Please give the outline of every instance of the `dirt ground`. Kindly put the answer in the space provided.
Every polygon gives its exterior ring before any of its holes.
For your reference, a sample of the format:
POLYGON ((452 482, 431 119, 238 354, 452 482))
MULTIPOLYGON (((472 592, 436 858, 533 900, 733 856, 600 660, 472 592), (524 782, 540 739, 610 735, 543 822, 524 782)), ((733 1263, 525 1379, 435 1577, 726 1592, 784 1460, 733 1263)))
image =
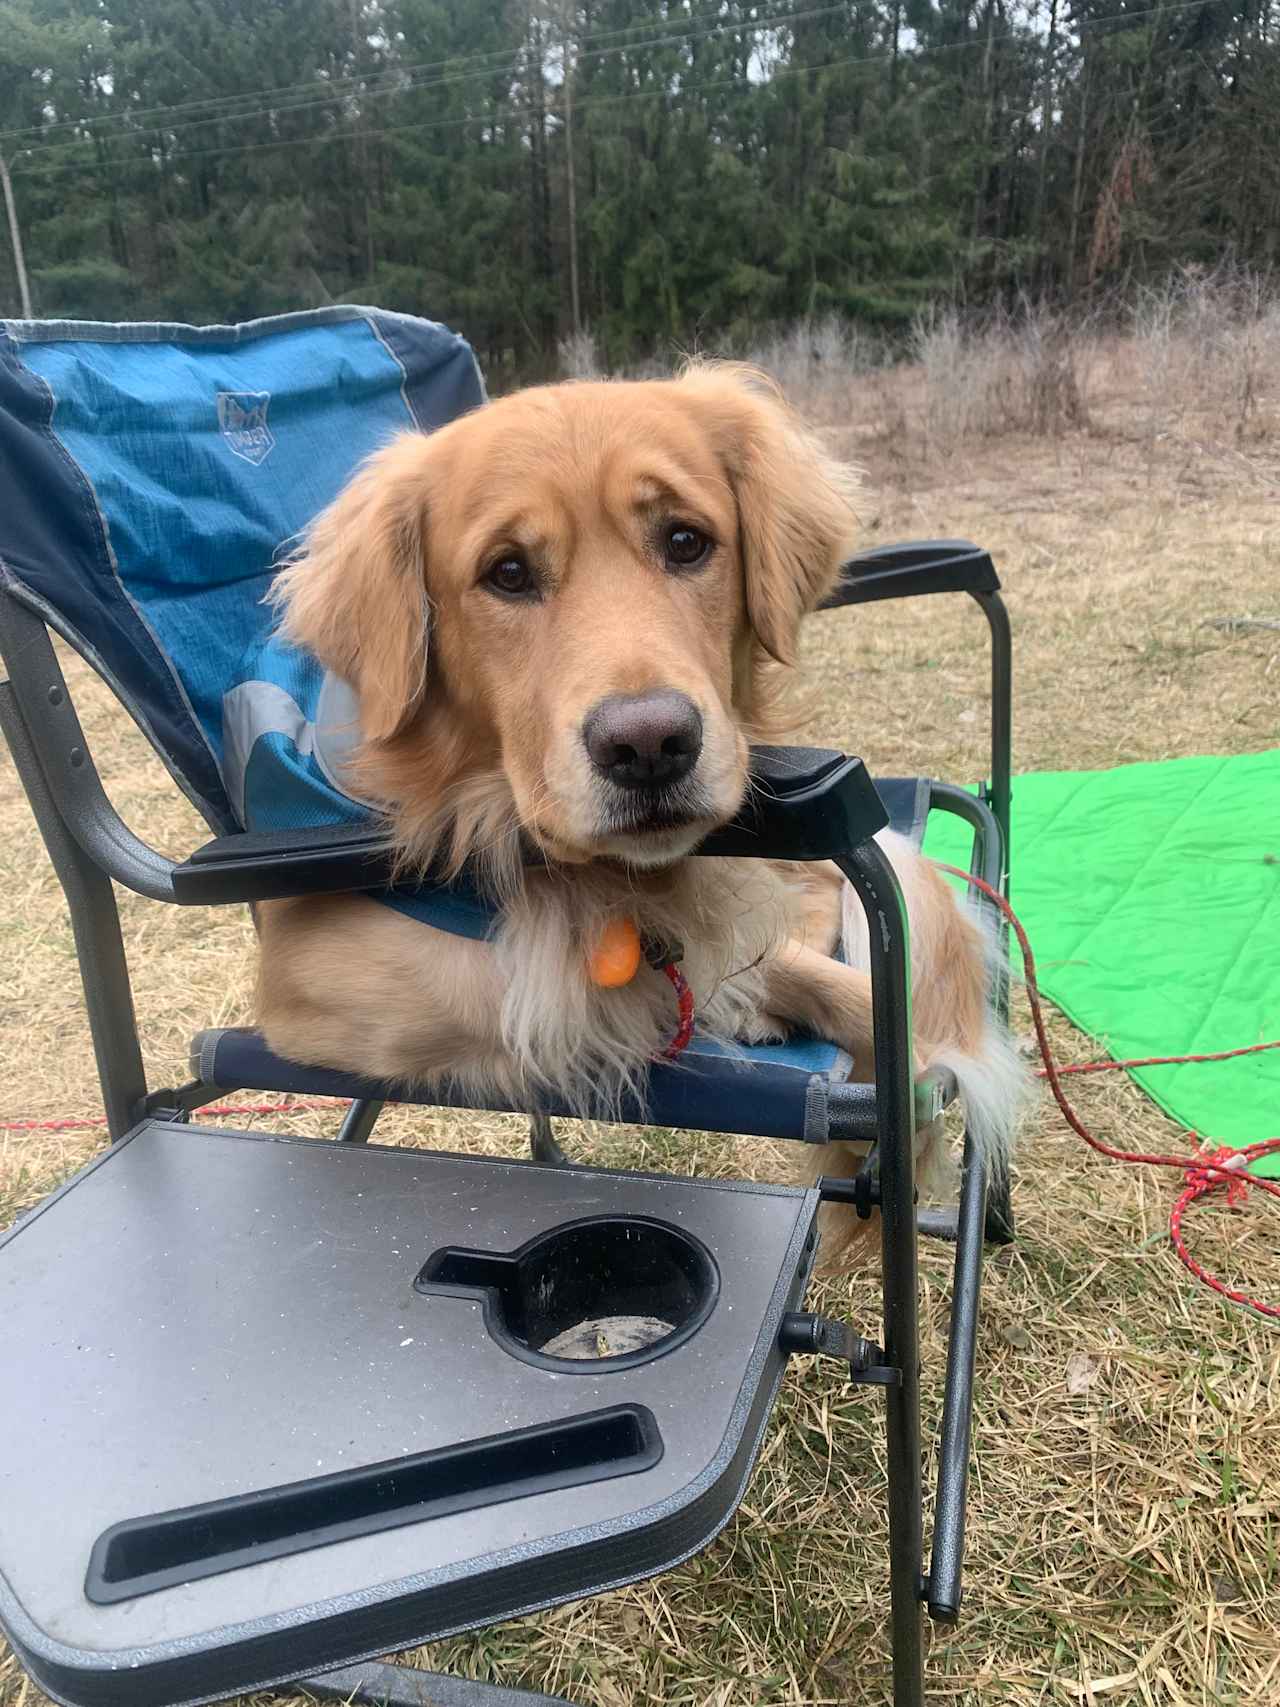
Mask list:
MULTIPOLYGON (((964 1616, 955 1630, 935 1630, 928 1662, 931 1701, 1262 1707, 1280 1701, 1280 1487, 1280 1340, 1273 1326, 1229 1308, 1189 1281, 1166 1247, 1169 1182, 1092 1159, 1047 1106, 1029 1123, 1017 1169, 1018 1243, 989 1259, 982 1326, 964 1616)), ((824 415, 865 425, 832 435, 869 470, 863 516, 868 544, 915 536, 969 536, 992 550, 1005 581, 1015 629, 1017 769, 1101 767, 1188 754, 1260 751, 1280 744, 1280 451, 1185 418, 1157 430, 1114 351, 1093 376, 1090 429, 1054 439, 1002 438, 953 449, 902 430, 903 403, 877 382, 851 379, 824 415)), ((747 1707, 747 1703, 858 1707, 887 1700, 882 1446, 878 1399, 813 1366, 793 1366, 742 1510, 709 1551, 661 1580, 422 1650, 417 1663, 556 1692, 603 1707, 747 1707)), ((953 599, 849 611, 814 620, 807 645, 816 735, 861 753, 874 770, 975 780, 985 769, 984 628, 975 608, 953 599)), ((4 1058, 0 1122, 93 1114, 96 1087, 62 901, 6 756, 0 763, 4 1058)), ((252 933, 239 912, 182 912, 120 897, 152 1083, 181 1078, 190 1034, 247 1016, 252 933)), ((88 734, 115 799, 140 832, 169 852, 191 847, 203 832, 107 696, 76 666, 88 734)), ((764 1166, 753 1145, 698 1135, 618 1130, 569 1134, 577 1153, 613 1163, 722 1175, 764 1166)), ((99 1149, 100 1131, 0 1133, 0 1227, 41 1197, 99 1149)), ((1192 1234, 1205 1261, 1280 1299, 1280 1223, 1262 1209, 1201 1212, 1192 1234)), ((1103 1135, 1164 1150, 1186 1140, 1119 1074, 1074 1082, 1080 1111, 1103 1135)), ((520 1151, 524 1132, 511 1120, 407 1109, 386 1116, 383 1139, 496 1153, 520 1151)), ((927 1435, 937 1430, 945 1347, 948 1252, 923 1252, 922 1294, 927 1435)), ((874 1275, 829 1286, 823 1303, 869 1326, 876 1318, 874 1275)), ((38 1707, 45 1699, 0 1649, 0 1705, 38 1707)), ((1056 1018, 1052 1034, 1065 1059, 1088 1059, 1090 1043, 1056 1018)), ((332 1114, 279 1122, 298 1133, 332 1132, 332 1114)))

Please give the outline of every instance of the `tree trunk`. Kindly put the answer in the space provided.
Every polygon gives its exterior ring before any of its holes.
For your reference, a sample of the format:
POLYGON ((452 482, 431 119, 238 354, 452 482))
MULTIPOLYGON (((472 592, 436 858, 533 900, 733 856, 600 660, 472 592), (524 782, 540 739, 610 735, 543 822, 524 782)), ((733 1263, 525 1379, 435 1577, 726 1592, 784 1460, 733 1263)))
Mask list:
POLYGON ((1073 183, 1066 263, 1066 293, 1069 301, 1074 295, 1077 248, 1083 184, 1083 166, 1086 146, 1089 91, 1090 61, 1086 55, 1082 75, 1079 121, 1073 175, 1073 183))
POLYGON ((534 273, 539 285, 533 323, 522 314, 522 322, 526 327, 532 354, 540 358, 552 347, 556 329, 553 316, 548 312, 549 288, 554 276, 551 248, 551 191, 547 139, 547 119, 544 76, 546 41, 541 19, 531 14, 529 20, 529 44, 528 73, 532 98, 529 119, 530 219, 530 247, 534 273))
POLYGON ((573 93, 574 68, 571 62, 567 39, 564 45, 564 96, 569 260, 572 328, 575 335, 582 331, 580 291, 573 116, 573 93))
POLYGON ((10 237, 23 317, 29 320, 34 318, 21 234, 9 170, 6 161, 0 156, 0 176, 6 207, 10 237))
POLYGON ((995 16, 995 0, 987 0, 986 19, 986 36, 982 61, 981 78, 983 105, 981 127, 981 153, 978 182, 975 188, 971 235, 975 244, 982 232, 989 187, 989 170, 988 161, 994 121, 994 92, 992 72, 995 16))
MULTIPOLYGON (((361 89, 357 94, 358 106, 355 137, 356 175, 361 192, 366 278, 372 280, 375 267, 375 251, 372 221, 372 190, 369 163, 368 139, 365 133, 363 94, 361 89)), ((364 57, 360 23, 360 0, 350 0, 353 73, 357 80, 361 75, 364 57)))
POLYGON ((1058 8, 1058 0, 1050 0, 1050 17, 1047 41, 1041 115, 1041 138, 1033 227, 1038 250, 1036 273, 1038 286, 1043 289, 1047 271, 1047 252, 1045 238, 1045 219, 1048 157, 1053 120, 1054 79, 1058 8))

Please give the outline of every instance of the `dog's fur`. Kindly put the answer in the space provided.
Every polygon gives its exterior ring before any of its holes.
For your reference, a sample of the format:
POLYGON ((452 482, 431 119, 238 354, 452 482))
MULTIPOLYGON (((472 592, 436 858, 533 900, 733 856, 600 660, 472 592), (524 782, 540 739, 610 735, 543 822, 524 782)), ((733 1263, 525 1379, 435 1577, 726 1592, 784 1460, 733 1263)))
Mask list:
MULTIPOLYGON (((446 1074, 479 1090, 501 1085, 518 1098, 552 1085, 576 1107, 606 1107, 636 1085, 674 1027, 669 983, 645 966, 625 988, 600 989, 588 977, 587 956, 605 923, 624 915, 656 937, 681 941, 701 1027, 728 1040, 757 1041, 803 1025, 845 1046, 862 1076, 872 1072, 865 920, 836 869, 684 857, 711 828, 733 817, 746 794, 748 742, 777 736, 778 685, 795 659, 801 621, 833 586, 855 540, 852 473, 831 460, 760 377, 726 365, 695 365, 673 382, 572 384, 534 389, 497 401, 429 436, 407 434, 373 457, 313 526, 274 590, 285 633, 355 689, 362 737, 346 783, 389 817, 406 870, 477 863, 504 908, 492 942, 446 935, 365 898, 348 896, 281 901, 262 907, 259 1018, 272 1047, 288 1057, 422 1086, 446 1074), (674 689, 702 714, 702 753, 663 811, 644 823, 589 760, 582 726, 603 697, 674 689), (536 577, 534 596, 508 597, 487 579, 496 563, 516 555, 536 577), (671 562, 669 529, 678 524, 709 541, 707 560, 691 568, 671 562), (521 837, 542 848, 545 870, 521 865, 521 837), (846 963, 829 958, 844 932, 846 963)), ((911 925, 917 1064, 941 1061, 957 1073, 971 1130, 992 1151, 1007 1143, 1022 1074, 987 1012, 984 941, 935 869, 889 833, 881 838, 903 884, 911 925)), ((852 1172, 856 1158, 835 1145, 804 1156, 806 1174, 852 1172)), ((827 1261, 837 1258, 858 1225, 847 1215, 823 1231, 827 1261)))

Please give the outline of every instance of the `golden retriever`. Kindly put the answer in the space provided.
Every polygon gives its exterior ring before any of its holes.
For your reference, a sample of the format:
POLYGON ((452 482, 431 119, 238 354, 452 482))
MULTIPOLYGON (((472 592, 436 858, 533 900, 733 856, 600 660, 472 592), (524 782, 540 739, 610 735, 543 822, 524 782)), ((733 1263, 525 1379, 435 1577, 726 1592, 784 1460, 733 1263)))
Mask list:
MULTIPOLYGON (((833 587, 856 541, 852 472, 834 462, 761 377, 731 365, 700 364, 670 382, 578 382, 532 389, 498 400, 428 436, 407 433, 372 458, 314 524, 274 587, 284 634, 353 690, 360 729, 342 786, 387 815, 406 869, 478 870, 501 903, 501 924, 489 941, 453 936, 358 895, 279 901, 261 908, 259 1020, 272 1047, 287 1057, 428 1088, 442 1077, 529 1100, 551 1085, 575 1107, 606 1108, 638 1083, 674 1028, 669 982, 646 965, 623 987, 603 988, 590 976, 590 955, 606 926, 623 917, 659 941, 679 940, 701 1027, 723 1038, 755 1042, 803 1026, 844 1046, 861 1075, 871 1074, 870 990, 862 913, 836 868, 685 857, 744 802, 749 742, 777 736, 778 689, 795 659, 801 621, 833 587), (521 863, 528 842, 545 856, 541 869, 521 863)), ((1008 1141, 1021 1070, 988 1016, 984 938, 934 868, 888 832, 882 839, 904 889, 911 924, 915 1037, 920 1066, 942 1061, 958 1076, 970 1129, 992 1150, 1008 1141)), ((853 1172, 858 1159, 843 1146, 796 1147, 802 1177, 853 1172)), ((842 1210, 824 1226, 825 1259, 836 1261, 861 1224, 842 1210)))

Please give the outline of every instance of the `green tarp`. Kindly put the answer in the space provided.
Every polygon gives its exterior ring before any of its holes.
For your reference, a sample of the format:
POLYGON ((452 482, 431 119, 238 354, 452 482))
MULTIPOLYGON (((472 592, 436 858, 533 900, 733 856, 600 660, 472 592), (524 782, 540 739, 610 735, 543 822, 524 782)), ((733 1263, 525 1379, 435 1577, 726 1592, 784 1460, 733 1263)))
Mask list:
MULTIPOLYGON (((1229 757, 1201 757, 1090 772, 1032 773, 1014 780, 1011 899, 1028 933, 1045 995, 1114 1058, 1213 1052, 1280 1037, 1280 752, 1229 757)), ((1280 1135, 1280 1049, 1230 1061, 1137 1069, 1132 1076, 1159 1106, 1185 1128, 1234 1146, 1280 1135)), ((949 815, 933 814, 925 849, 935 857, 967 866, 965 830, 949 815)), ((1274 1161, 1258 1171, 1280 1174, 1274 1161)))

